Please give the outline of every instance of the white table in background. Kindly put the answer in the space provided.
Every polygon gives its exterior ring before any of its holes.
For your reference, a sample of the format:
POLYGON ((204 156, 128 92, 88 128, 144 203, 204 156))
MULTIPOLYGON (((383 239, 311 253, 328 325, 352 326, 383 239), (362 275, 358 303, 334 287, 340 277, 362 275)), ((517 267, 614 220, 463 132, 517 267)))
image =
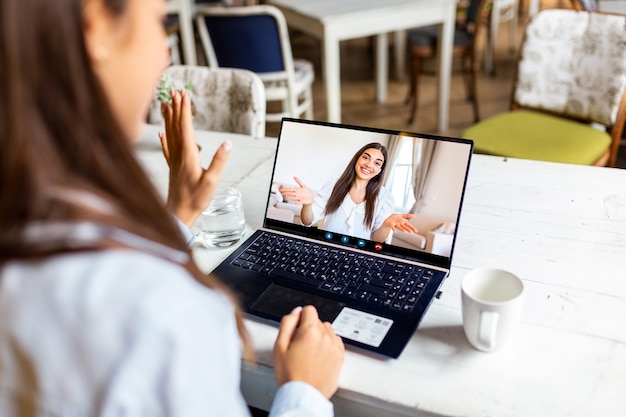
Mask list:
MULTIPOLYGON (((427 25, 442 24, 439 55, 438 116, 438 127, 440 132, 448 129, 448 119, 453 38, 456 0, 280 0, 268 0, 283 12, 289 26, 321 40, 322 46, 323 74, 327 99, 328 120, 332 122, 341 122, 340 67, 340 41, 344 40, 376 35, 377 64, 376 68, 377 84, 377 99, 383 102, 386 98, 387 84, 387 33, 427 25)), ((404 47, 397 48, 400 57, 405 55, 404 47)), ((397 64, 403 69, 403 59, 397 64)), ((396 41, 403 39, 397 35, 396 41)))
MULTIPOLYGON (((442 286, 443 296, 434 301, 407 348, 397 360, 386 360, 364 354, 348 347, 338 392, 333 398, 337 417, 452 416, 478 417, 579 416, 626 416, 626 324, 626 170, 558 164, 476 155, 472 162, 451 274, 442 286), (470 347, 463 334, 460 304, 460 280, 467 271, 482 266, 501 267, 516 273, 525 281, 526 299, 518 343, 510 349, 492 354, 479 352, 470 347)), ((225 138, 231 139, 234 147, 222 181, 236 186, 243 191, 245 214, 251 230, 261 224, 273 162, 275 140, 217 133, 197 132, 197 139, 202 148, 202 161, 208 163, 213 152, 225 138)), ((242 389, 249 404, 268 410, 276 388, 272 370, 272 348, 277 331, 275 326, 247 320, 259 364, 242 372, 242 389)), ((155 128, 149 127, 136 147, 139 158, 164 196, 167 188, 167 167, 161 154, 155 128)), ((210 272, 233 249, 212 250, 196 248, 195 256, 203 269, 210 272)))

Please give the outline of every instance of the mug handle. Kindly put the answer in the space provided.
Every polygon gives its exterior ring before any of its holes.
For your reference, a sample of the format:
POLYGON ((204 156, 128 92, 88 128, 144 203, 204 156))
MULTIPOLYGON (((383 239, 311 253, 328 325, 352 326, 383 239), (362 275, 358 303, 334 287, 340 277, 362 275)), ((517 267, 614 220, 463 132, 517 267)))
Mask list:
POLYGON ((496 341, 496 332, 499 315, 495 312, 491 311, 482 311, 480 315, 480 319, 478 329, 478 342, 483 345, 484 345, 486 349, 491 350, 495 349, 496 341))

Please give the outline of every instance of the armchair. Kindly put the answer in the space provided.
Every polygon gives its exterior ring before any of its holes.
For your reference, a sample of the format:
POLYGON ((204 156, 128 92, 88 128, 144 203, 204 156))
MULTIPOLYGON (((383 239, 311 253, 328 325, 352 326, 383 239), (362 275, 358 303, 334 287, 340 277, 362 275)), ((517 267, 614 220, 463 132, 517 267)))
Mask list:
POLYGON ((418 212, 413 218, 409 220, 418 230, 418 234, 413 234, 402 232, 394 232, 391 242, 393 245, 420 250, 430 253, 445 256, 449 256, 451 252, 453 238, 456 225, 454 221, 447 220, 432 216, 426 215, 418 212))
POLYGON ((626 23, 626 16, 560 9, 549 9, 540 12, 532 18, 526 29, 517 67, 511 110, 478 123, 463 132, 463 137, 473 139, 475 152, 501 156, 586 165, 614 166, 626 115, 626 23))
MULTIPOLYGON (((175 65, 169 67, 165 70, 164 75, 171 78, 177 88, 182 88, 188 81, 193 85, 192 98, 196 112, 193 122, 195 128, 224 132, 248 134, 257 137, 263 137, 265 133, 265 97, 263 84, 256 74, 243 69, 219 68, 214 69, 196 66, 179 66, 175 65)), ((160 108, 160 104, 155 96, 151 106, 148 122, 152 124, 163 124, 160 108)))

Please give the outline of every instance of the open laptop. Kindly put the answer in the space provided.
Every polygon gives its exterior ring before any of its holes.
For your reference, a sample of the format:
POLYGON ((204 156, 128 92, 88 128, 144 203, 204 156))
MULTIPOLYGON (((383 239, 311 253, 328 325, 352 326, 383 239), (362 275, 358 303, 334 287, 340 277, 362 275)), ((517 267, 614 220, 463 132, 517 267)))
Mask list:
POLYGON ((401 354, 449 272, 472 152, 473 143, 468 140, 354 126, 285 118, 281 126, 263 226, 233 252, 213 273, 240 295, 247 313, 255 317, 277 322, 295 306, 316 305, 321 320, 330 322, 346 344, 395 359, 401 354), (369 207, 371 222, 366 227, 367 204, 356 201, 344 191, 342 196, 336 183, 373 182, 376 177, 381 185, 377 197, 369 207), (302 206, 285 198, 287 190, 301 187, 296 178, 311 191, 318 216, 310 226, 303 225, 302 206), (418 229, 418 233, 396 232, 386 234, 385 219, 393 214, 411 214, 415 216, 406 219, 418 229), (328 200, 339 201, 340 206, 334 211, 328 211, 328 200), (386 149, 378 149, 371 144, 381 144, 386 149))

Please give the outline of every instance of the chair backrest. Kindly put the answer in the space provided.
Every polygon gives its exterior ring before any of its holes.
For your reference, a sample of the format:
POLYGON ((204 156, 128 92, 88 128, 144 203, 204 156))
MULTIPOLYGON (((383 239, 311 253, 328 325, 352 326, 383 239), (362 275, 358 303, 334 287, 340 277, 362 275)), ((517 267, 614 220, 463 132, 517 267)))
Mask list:
POLYGON ((517 16, 518 0, 491 0, 493 10, 497 10, 500 15, 500 21, 503 22, 511 19, 517 16))
POLYGON ((482 0, 470 0, 470 1, 467 7, 466 15, 465 20, 468 24, 472 23, 472 24, 476 22, 477 18, 481 15, 484 1, 482 0))
MULTIPOLYGON (((195 110, 195 115, 193 121, 194 127, 200 129, 224 132, 247 134, 257 137, 265 137, 265 117, 266 109, 265 90, 261 79, 254 73, 245 69, 223 68, 212 68, 197 66, 184 66, 176 65, 168 67, 162 75, 170 79, 175 89, 181 89, 190 84, 190 93, 195 110)), ((148 119, 149 123, 158 124, 163 122, 160 110, 160 103, 155 95, 148 119)))
POLYGON ((522 107, 549 112, 573 119, 598 123, 610 128, 618 122, 618 114, 623 118, 626 80, 626 16, 595 13, 561 9, 549 9, 537 13, 527 25, 520 53, 513 96, 513 107, 522 107))
POLYGON ((276 78, 286 77, 290 71, 293 78, 293 59, 286 22, 282 13, 276 7, 268 5, 241 7, 213 7, 201 8, 197 10, 197 23, 202 45, 210 66, 215 67, 223 67, 244 68, 261 75, 274 73, 276 78))

